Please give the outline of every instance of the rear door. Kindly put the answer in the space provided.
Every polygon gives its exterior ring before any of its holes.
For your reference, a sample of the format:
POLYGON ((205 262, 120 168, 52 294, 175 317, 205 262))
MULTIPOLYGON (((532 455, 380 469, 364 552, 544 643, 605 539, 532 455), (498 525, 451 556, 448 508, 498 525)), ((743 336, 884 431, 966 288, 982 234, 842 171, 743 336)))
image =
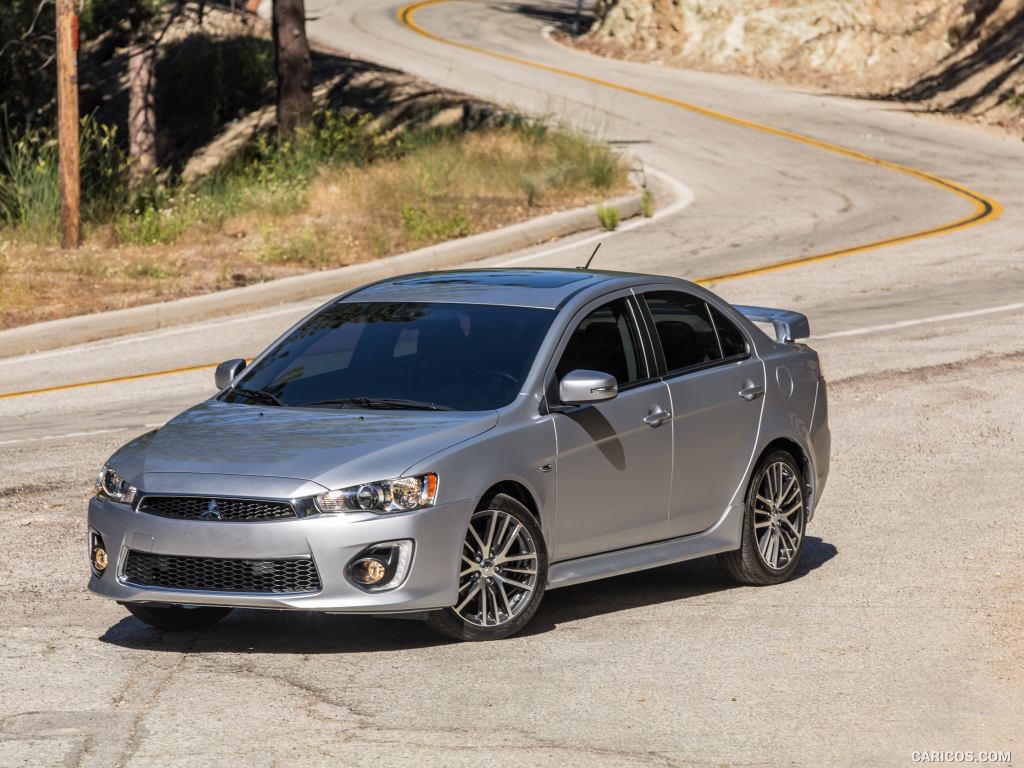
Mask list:
POLYGON ((595 302, 580 312, 558 354, 549 392, 557 441, 555 534, 553 560, 563 560, 626 547, 664 538, 668 522, 668 496, 671 479, 672 429, 668 422, 670 407, 668 387, 656 377, 657 370, 641 331, 637 305, 628 293, 620 298, 595 302), (619 394, 612 400, 561 409, 557 401, 557 381, 576 368, 614 374, 619 384, 619 394))
POLYGON ((651 290, 643 293, 646 311, 671 397, 674 456, 669 508, 672 537, 696 533, 711 527, 722 515, 744 483, 758 436, 765 391, 764 364, 751 353, 752 346, 741 330, 721 312, 697 296, 679 290, 651 290))

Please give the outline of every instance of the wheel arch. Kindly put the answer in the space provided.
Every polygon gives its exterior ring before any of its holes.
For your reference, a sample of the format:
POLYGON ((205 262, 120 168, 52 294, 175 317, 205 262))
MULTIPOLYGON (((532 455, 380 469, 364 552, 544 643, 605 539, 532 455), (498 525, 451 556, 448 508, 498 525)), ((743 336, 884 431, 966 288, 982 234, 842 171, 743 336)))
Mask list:
MULTIPOLYGON (((788 437, 778 437, 769 442, 762 450, 753 466, 755 471, 760 465, 766 456, 777 450, 782 450, 790 454, 797 461, 805 491, 810 502, 809 507, 812 512, 814 508, 814 469, 807 452, 796 440, 788 437)), ((753 471, 748 481, 748 489, 754 478, 753 471)))
POLYGON ((505 494, 513 498, 527 508, 539 523, 542 522, 540 507, 532 491, 524 484, 516 480, 506 479, 494 483, 485 491, 481 495, 476 508, 478 512, 492 499, 499 494, 505 494))

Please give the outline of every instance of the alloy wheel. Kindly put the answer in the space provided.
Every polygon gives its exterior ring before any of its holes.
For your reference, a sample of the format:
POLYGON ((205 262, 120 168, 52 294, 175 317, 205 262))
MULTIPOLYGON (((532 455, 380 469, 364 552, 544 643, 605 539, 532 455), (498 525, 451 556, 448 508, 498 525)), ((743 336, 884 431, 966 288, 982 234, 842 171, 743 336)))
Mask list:
POLYGON ((513 620, 527 608, 532 594, 538 586, 538 563, 537 546, 528 528, 513 515, 501 510, 488 509, 475 513, 470 521, 463 547, 459 580, 459 596, 454 612, 467 623, 483 627, 496 627, 513 620))
POLYGON ((775 570, 783 570, 789 565, 799 552, 804 529, 804 505, 800 479, 786 462, 776 461, 768 466, 761 477, 753 503, 754 533, 759 554, 766 567, 775 570))

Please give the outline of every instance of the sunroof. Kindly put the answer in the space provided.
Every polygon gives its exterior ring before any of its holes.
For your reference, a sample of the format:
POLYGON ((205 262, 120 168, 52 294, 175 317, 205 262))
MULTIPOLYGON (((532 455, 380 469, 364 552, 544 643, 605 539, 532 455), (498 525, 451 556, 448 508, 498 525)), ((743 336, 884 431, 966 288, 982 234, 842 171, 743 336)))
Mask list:
POLYGON ((585 272, 575 273, 568 271, 550 270, 481 270, 469 272, 445 272, 407 277, 394 281, 391 285, 470 285, 545 288, 556 288, 593 277, 585 272))

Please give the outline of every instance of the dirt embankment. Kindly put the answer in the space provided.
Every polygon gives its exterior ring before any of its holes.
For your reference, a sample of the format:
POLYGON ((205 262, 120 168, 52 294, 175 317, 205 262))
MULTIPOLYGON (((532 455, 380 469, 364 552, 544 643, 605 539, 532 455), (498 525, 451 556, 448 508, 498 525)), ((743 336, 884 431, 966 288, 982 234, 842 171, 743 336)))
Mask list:
MULTIPOLYGON (((313 52, 315 119, 300 140, 280 145, 272 139, 275 119, 270 29, 261 21, 209 6, 200 17, 194 3, 163 38, 157 50, 155 97, 161 171, 150 188, 134 196, 112 182, 108 205, 84 219, 84 247, 71 253, 56 248, 57 180, 51 155, 29 154, 53 142, 25 142, 29 182, 16 188, 33 215, 7 219, 0 210, 0 329, 88 313, 136 306, 360 263, 618 196, 629 188, 627 165, 607 144, 522 119, 494 104, 437 86, 414 76, 318 46, 313 52)), ((117 127, 101 135, 111 178, 122 179, 127 164, 115 138, 123 136, 127 110, 126 82, 115 39, 83 45, 83 105, 95 124, 117 127)), ((83 199, 87 206, 100 196, 87 185, 83 199)), ((83 166, 102 166, 92 148, 83 166)))
POLYGON ((1000 125, 1024 135, 1024 0, 725 0, 598 0, 596 24, 575 43, 597 53, 689 67, 750 75, 818 86, 842 93, 873 96, 900 101, 922 110, 946 112, 1000 125))

